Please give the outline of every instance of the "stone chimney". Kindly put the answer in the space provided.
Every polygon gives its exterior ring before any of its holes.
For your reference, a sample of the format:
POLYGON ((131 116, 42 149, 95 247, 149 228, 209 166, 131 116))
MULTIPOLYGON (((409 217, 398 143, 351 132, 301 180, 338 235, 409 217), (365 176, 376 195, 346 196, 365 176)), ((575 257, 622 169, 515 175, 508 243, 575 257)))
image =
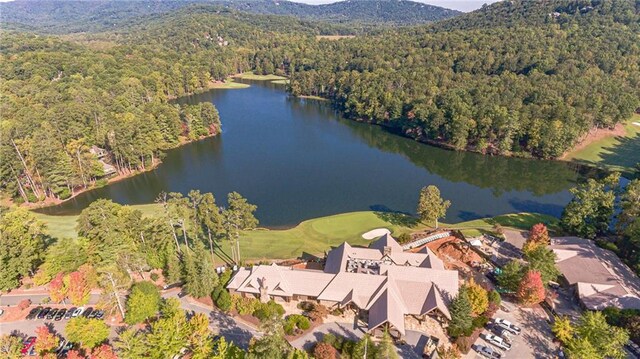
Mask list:
POLYGON ((262 303, 268 303, 270 299, 268 293, 267 295, 268 290, 268 286, 266 284, 266 277, 265 279, 264 277, 260 279, 259 284, 260 285, 259 292, 259 298, 262 303))

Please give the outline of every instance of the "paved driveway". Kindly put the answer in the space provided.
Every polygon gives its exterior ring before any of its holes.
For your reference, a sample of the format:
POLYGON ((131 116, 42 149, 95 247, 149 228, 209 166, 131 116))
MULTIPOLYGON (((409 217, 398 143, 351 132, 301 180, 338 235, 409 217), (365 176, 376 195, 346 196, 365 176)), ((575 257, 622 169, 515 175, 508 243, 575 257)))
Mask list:
MULTIPOLYGON (((494 317, 508 320, 521 328, 522 332, 520 335, 513 336, 513 342, 511 350, 504 352, 503 358, 512 358, 516 359, 533 358, 555 358, 556 346, 552 341, 553 337, 550 325, 547 321, 548 317, 542 308, 519 308, 514 303, 504 302, 505 306, 510 309, 510 312, 499 310, 494 317)), ((472 349, 464 358, 483 358, 472 349)), ((481 337, 474 344, 488 345, 481 337)), ((490 333, 486 329, 483 333, 490 333)))

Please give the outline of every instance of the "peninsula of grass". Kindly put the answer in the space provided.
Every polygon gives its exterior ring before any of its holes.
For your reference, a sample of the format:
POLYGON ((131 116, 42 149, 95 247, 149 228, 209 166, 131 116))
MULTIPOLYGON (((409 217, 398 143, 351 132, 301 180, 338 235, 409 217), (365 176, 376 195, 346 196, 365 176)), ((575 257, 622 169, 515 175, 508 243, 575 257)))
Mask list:
MULTIPOLYGON (((395 237, 402 234, 420 231, 431 228, 425 224, 420 223, 414 218, 403 214, 383 212, 364 211, 339 214, 307 220, 293 228, 282 230, 259 229, 242 232, 240 240, 241 255, 244 260, 253 262, 267 260, 296 258, 307 254, 321 256, 331 248, 347 242, 353 245, 367 245, 371 242, 362 238, 362 234, 376 228, 388 228, 395 237)), ((534 213, 517 213, 452 224, 442 224, 441 227, 459 229, 467 236, 475 236, 485 233, 492 233, 494 224, 498 223, 504 227, 525 230, 537 223, 546 223, 552 231, 558 229, 558 218, 534 213)), ((36 214, 38 218, 47 224, 49 234, 53 237, 78 237, 75 229, 78 216, 56 216, 36 214)), ((152 216, 161 212, 161 207, 155 203, 145 205, 135 205, 131 207, 141 210, 145 216, 152 216)), ((227 259, 231 252, 229 241, 222 241, 221 246, 216 251, 220 260, 227 259)))
POLYGON ((290 81, 287 79, 280 79, 278 80, 274 80, 270 81, 271 83, 276 84, 286 85, 289 84, 290 81))
POLYGON ((286 80, 287 78, 285 77, 271 74, 267 75, 259 75, 255 74, 252 72, 247 72, 233 76, 236 78, 250 80, 269 81, 286 80))
POLYGON ((617 171, 627 174, 634 173, 636 164, 640 163, 640 124, 640 115, 635 114, 630 121, 624 124, 625 133, 623 136, 617 135, 608 136, 592 142, 585 147, 569 153, 565 157, 565 159, 613 171, 617 171))
POLYGON ((227 79, 223 82, 215 82, 211 83, 210 88, 213 89, 242 89, 250 87, 250 85, 248 84, 236 82, 230 79, 227 79))

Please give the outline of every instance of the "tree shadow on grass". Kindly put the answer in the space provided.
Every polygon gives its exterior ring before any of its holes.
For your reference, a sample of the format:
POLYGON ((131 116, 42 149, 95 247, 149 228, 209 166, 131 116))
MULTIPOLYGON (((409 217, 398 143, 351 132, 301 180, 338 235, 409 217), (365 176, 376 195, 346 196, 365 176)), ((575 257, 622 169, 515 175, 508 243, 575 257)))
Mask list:
POLYGON ((416 226, 420 222, 417 218, 412 216, 410 213, 392 210, 392 209, 384 205, 371 205, 369 208, 373 211, 378 218, 389 223, 393 225, 408 227, 412 227, 416 226))
POLYGON ((633 137, 627 137, 617 136, 616 139, 617 143, 611 146, 602 148, 603 151, 599 155, 601 160, 597 162, 586 160, 575 160, 579 163, 595 166, 609 165, 611 166, 622 167, 628 169, 627 171, 623 171, 626 176, 638 176, 634 168, 640 161, 640 134, 637 134, 633 137))

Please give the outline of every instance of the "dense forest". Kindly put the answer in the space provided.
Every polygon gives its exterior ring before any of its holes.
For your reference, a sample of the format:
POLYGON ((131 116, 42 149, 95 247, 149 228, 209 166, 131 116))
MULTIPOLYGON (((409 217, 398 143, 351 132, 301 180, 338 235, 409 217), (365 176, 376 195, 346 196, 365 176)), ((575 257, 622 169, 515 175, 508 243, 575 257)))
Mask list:
MULTIPOLYGON (((169 13, 190 5, 200 4, 218 6, 220 11, 228 9, 257 14, 291 16, 303 20, 319 20, 336 24, 342 22, 350 25, 343 30, 371 29, 371 25, 400 26, 420 24, 449 18, 462 14, 458 11, 406 0, 353 0, 321 5, 310 5, 296 2, 268 0, 206 0, 126 1, 82 0, 83 6, 78 6, 76 1, 30 0, 18 0, 11 3, 0 4, 1 16, 0 20, 4 28, 60 34, 70 33, 114 31, 132 25, 155 19, 162 14, 169 13)), ((326 31, 332 31, 336 26, 332 26, 326 31)))
MULTIPOLYGON (((326 96, 349 118, 384 125, 395 131, 425 142, 486 153, 553 158, 560 156, 594 128, 609 128, 628 118, 640 104, 640 41, 640 1, 569 1, 552 0, 543 2, 513 1, 496 3, 469 14, 429 25, 400 28, 378 28, 375 32, 337 41, 316 38, 321 34, 344 31, 346 27, 276 15, 253 15, 212 5, 191 4, 162 15, 149 10, 143 18, 108 31, 53 36, 32 34, 28 31, 4 31, 0 43, 0 68, 3 116, 0 152, 0 188, 16 200, 31 202, 48 198, 65 198, 95 182, 105 171, 93 146, 106 150, 105 160, 123 175, 155 164, 166 149, 187 141, 221 132, 217 111, 211 105, 178 106, 171 103, 172 99, 209 88, 215 82, 245 71, 289 76, 291 94, 326 96)), ((61 13, 69 12, 67 3, 61 2, 61 13)))
POLYGON ((554 158, 563 154, 593 128, 609 128, 628 118, 640 104, 640 48, 639 35, 640 1, 588 1, 505 1, 488 6, 476 12, 429 26, 389 32, 376 36, 365 36, 339 42, 320 42, 317 55, 307 54, 291 71, 291 92, 297 95, 315 95, 331 98, 348 117, 392 127, 419 140, 439 143, 457 149, 468 149, 480 152, 554 158))

